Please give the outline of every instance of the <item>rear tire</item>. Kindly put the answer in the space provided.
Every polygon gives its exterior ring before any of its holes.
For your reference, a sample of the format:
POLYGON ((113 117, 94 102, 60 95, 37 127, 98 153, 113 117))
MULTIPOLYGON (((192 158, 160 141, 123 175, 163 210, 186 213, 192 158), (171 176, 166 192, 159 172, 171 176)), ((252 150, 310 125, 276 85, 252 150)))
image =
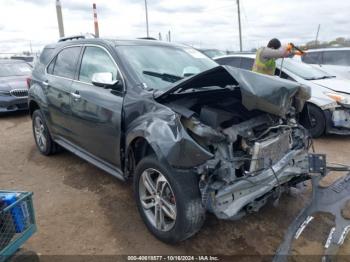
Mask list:
POLYGON ((192 236, 199 231, 203 224, 205 219, 205 210, 202 206, 199 189, 197 176, 189 172, 176 172, 172 170, 164 164, 158 161, 156 157, 152 155, 144 158, 139 162, 135 170, 134 183, 134 191, 136 203, 141 216, 149 231, 160 240, 167 243, 175 243, 186 239, 192 236), (162 215, 163 213, 163 219, 158 218, 162 215))
POLYGON ((309 131, 312 137, 315 138, 322 136, 325 132, 326 125, 326 121, 325 116, 322 110, 314 105, 308 104, 308 112, 310 120, 311 128, 310 126, 309 131))
POLYGON ((58 149, 58 145, 52 140, 49 130, 46 124, 42 113, 40 109, 36 109, 38 110, 35 110, 32 116, 32 124, 34 139, 36 143, 37 147, 41 154, 48 156, 56 153, 58 149))

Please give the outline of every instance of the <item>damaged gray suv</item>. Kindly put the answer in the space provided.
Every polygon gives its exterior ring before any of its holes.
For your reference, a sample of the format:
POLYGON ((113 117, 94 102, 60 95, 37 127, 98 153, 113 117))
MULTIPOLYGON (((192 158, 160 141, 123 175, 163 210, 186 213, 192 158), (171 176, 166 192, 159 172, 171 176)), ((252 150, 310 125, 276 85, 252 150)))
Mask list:
POLYGON ((40 152, 45 155, 52 155, 61 146, 122 180, 133 179, 136 204, 141 216, 148 229, 159 239, 168 243, 174 243, 190 237, 202 227, 207 210, 222 219, 237 219, 248 213, 258 211, 270 198, 275 199, 286 189, 309 178, 307 153, 309 144, 309 136, 297 120, 305 102, 310 96, 310 91, 296 83, 226 66, 220 66, 204 55, 190 47, 149 40, 116 40, 88 39, 66 41, 46 46, 33 72, 29 94, 29 103, 35 141, 40 152))

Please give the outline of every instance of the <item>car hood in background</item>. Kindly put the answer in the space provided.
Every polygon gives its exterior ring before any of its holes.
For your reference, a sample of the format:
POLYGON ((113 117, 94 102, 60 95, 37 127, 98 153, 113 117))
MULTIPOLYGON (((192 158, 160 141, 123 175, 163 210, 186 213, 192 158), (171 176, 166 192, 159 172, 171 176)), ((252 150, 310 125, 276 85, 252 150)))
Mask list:
POLYGON ((334 78, 330 78, 328 79, 310 80, 312 82, 316 84, 331 90, 336 92, 347 93, 345 94, 350 94, 350 81, 348 80, 343 80, 334 78))
POLYGON ((252 72, 228 66, 219 66, 175 83, 167 90, 162 92, 156 91, 154 96, 157 101, 162 101, 173 98, 172 94, 191 89, 199 89, 202 87, 216 86, 224 88, 229 86, 240 89, 242 96, 242 104, 249 110, 257 109, 265 112, 284 117, 289 110, 295 96, 297 109, 300 113, 306 100, 310 99, 311 93, 310 88, 291 81, 252 72))
POLYGON ((27 84, 26 80, 28 76, 15 76, 11 77, 0 77, 0 91, 9 91, 15 89, 25 89, 27 88, 27 84))

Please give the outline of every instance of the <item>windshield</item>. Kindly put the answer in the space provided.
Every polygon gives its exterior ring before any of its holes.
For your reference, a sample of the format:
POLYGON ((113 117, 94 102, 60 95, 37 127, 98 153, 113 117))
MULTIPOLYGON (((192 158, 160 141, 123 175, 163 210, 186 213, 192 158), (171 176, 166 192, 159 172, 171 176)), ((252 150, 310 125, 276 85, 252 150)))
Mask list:
POLYGON ((194 49, 189 47, 157 46, 137 46, 133 45, 131 46, 118 46, 118 49, 129 63, 133 70, 144 84, 145 84, 147 88, 158 89, 164 89, 170 86, 171 84, 189 76, 194 75, 212 68, 218 66, 218 64, 207 57, 205 55, 194 49))
MULTIPOLYGON (((328 78, 335 77, 311 65, 306 64, 292 59, 284 59, 283 64, 283 69, 285 69, 298 76, 306 80, 314 80, 328 78)), ((282 59, 277 59, 277 64, 279 68, 281 67, 282 59)))
POLYGON ((2 64, 0 64, 0 77, 17 76, 25 76, 30 74, 31 72, 31 68, 28 64, 24 63, 7 63, 9 64, 4 63, 2 64))

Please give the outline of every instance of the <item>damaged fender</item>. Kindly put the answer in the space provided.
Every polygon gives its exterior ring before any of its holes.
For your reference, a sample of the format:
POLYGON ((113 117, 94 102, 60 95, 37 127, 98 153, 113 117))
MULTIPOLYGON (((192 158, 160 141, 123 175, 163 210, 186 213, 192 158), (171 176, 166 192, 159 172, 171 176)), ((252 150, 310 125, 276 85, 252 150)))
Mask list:
POLYGON ((201 164, 213 157, 213 155, 197 144, 187 133, 182 126, 179 117, 169 109, 165 107, 157 107, 154 112, 150 112, 143 115, 136 119, 132 124, 127 134, 126 140, 128 147, 136 138, 144 138, 149 144, 159 159, 166 160, 171 166, 179 168, 190 168, 201 164), (185 151, 187 155, 183 155, 185 151))

